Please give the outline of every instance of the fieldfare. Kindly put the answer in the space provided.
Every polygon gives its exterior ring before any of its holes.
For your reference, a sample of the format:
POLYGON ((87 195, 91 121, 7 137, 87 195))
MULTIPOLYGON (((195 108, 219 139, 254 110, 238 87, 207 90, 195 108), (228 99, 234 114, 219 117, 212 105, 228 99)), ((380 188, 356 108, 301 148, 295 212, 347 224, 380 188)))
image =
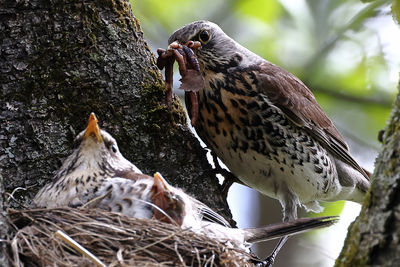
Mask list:
MULTIPOLYGON (((218 25, 207 21, 196 21, 177 30, 168 39, 169 44, 175 43, 184 44, 200 42, 202 47, 193 50, 200 66, 200 72, 204 80, 204 88, 197 92, 198 117, 194 126, 197 133, 205 143, 243 183, 268 196, 279 200, 283 208, 283 221, 289 221, 297 218, 297 206, 305 207, 307 211, 322 212, 319 201, 349 200, 361 203, 370 183, 368 174, 354 159, 350 154, 347 143, 316 101, 315 97, 302 81, 288 72, 246 49, 224 33, 218 25)), ((187 110, 191 110, 191 98, 186 98, 187 110)), ((277 250, 285 242, 285 238, 280 241, 277 250)), ((270 259, 272 263, 276 253, 276 249, 270 259)))

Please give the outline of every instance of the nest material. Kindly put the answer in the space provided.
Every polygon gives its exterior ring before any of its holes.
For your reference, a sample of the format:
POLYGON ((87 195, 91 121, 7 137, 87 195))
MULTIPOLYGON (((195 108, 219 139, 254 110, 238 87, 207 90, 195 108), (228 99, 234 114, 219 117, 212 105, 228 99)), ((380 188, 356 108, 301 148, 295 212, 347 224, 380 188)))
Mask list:
POLYGON ((153 220, 129 218, 119 214, 96 209, 55 208, 55 209, 10 210, 9 213, 12 223, 17 231, 11 243, 11 257, 15 266, 83 266, 94 265, 89 258, 78 252, 55 234, 60 229, 94 255, 107 266, 254 266, 247 261, 252 257, 248 253, 201 234, 169 224, 153 220))

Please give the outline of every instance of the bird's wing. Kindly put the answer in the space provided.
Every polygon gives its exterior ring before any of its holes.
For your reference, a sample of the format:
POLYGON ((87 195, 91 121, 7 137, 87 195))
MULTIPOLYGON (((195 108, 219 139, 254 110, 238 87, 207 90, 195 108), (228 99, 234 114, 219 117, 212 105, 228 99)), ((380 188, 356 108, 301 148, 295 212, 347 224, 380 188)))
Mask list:
POLYGON ((245 75, 249 75, 248 79, 252 79, 252 77, 256 77, 258 93, 266 95, 271 103, 282 110, 286 117, 294 123, 301 127, 320 142, 327 150, 344 162, 348 164, 361 173, 368 179, 370 178, 349 153, 349 149, 346 142, 334 125, 319 105, 311 91, 296 77, 283 69, 269 62, 264 63, 256 66, 250 66, 243 70, 245 75))

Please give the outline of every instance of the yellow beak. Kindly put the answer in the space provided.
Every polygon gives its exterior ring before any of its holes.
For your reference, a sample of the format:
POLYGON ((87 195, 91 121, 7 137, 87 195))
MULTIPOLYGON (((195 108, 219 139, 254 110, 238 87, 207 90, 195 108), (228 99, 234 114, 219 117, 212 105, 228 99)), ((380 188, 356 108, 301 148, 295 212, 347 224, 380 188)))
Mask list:
POLYGON ((169 191, 171 190, 169 190, 167 182, 165 180, 159 172, 156 172, 154 175, 154 184, 157 185, 158 188, 163 189, 163 191, 171 192, 169 191))
POLYGON ((97 142, 104 142, 100 133, 100 129, 98 125, 98 120, 93 112, 90 115, 87 128, 86 129, 84 136, 84 140, 88 138, 90 136, 94 138, 97 142))

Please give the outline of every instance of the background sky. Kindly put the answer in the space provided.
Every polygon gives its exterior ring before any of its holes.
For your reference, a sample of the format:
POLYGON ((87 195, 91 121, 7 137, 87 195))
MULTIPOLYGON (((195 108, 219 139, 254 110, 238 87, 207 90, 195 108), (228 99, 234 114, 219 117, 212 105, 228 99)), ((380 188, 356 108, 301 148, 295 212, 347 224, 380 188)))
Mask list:
MULTIPOLYGON (((391 17, 390 5, 391 1, 378 0, 371 3, 363 3, 357 0, 257 0, 237 1, 207 0, 203 1, 185 0, 139 0, 131 2, 133 13, 141 23, 145 38, 154 53, 158 47, 166 48, 168 38, 173 31, 195 20, 209 20, 218 24, 229 35, 244 46, 275 64, 279 65, 300 78, 314 93, 319 103, 349 143, 353 155, 360 164, 373 172, 374 160, 380 148, 380 144, 377 139, 378 132, 383 129, 391 111, 391 106, 397 91, 396 87, 399 79, 400 45, 400 30, 391 17)), ((348 225, 359 213, 360 205, 343 201, 326 204, 324 213, 317 216, 341 214, 341 220, 339 224, 327 230, 322 230, 291 238, 282 253, 278 255, 275 266, 333 266, 334 261, 341 249, 348 225)), ((281 209, 278 201, 269 199, 244 186, 234 185, 229 192, 228 199, 234 219, 238 222, 239 227, 253 227, 281 221, 281 209)), ((255 248, 258 255, 265 256, 269 254, 275 244, 271 242, 265 245, 255 248)), ((299 216, 316 216, 303 212, 299 216)), ((182 90, 174 90, 178 94, 182 94, 182 90)), ((174 86, 178 87, 180 82, 176 82, 174 86)), ((175 81, 179 80, 179 76, 175 76, 175 81)))

